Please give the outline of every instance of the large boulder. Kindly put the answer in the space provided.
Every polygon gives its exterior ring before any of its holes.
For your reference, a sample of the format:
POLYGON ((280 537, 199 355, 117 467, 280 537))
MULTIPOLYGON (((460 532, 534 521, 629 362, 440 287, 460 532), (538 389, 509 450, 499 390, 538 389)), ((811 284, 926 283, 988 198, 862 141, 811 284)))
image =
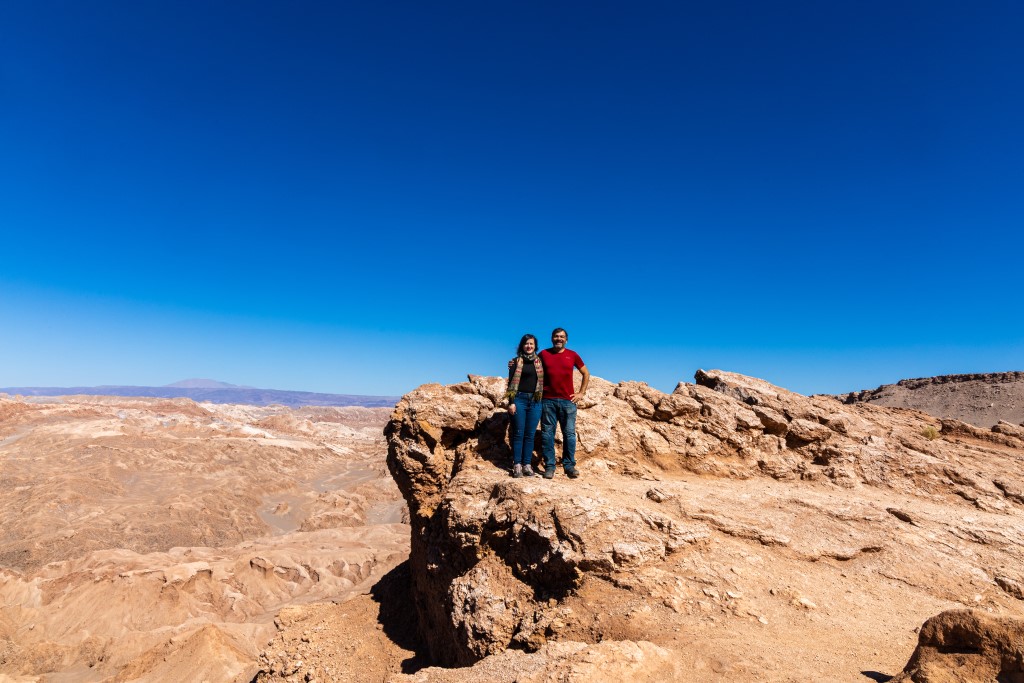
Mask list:
POLYGON ((918 645, 903 672, 892 679, 891 683, 1024 683, 1024 619, 993 617, 977 610, 950 610, 928 619, 921 628, 918 645))

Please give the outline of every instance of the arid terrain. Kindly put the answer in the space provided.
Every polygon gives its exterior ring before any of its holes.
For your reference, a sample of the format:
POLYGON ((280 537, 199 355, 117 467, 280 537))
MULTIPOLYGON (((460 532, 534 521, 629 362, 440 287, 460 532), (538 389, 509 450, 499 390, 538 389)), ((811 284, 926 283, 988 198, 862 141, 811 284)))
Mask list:
POLYGON ((756 379, 719 371, 702 371, 667 395, 637 381, 614 384, 594 378, 578 417, 580 479, 509 478, 502 378, 476 377, 455 386, 425 385, 404 396, 393 411, 358 408, 260 408, 150 399, 0 399, 0 478, 4 524, 0 555, 0 681, 352 681, 356 683, 599 683, 603 681, 869 682, 913 683, 1023 681, 1024 665, 1024 426, 1003 422, 989 429, 912 410, 796 394, 756 379))
POLYGON ((1024 371, 951 375, 902 380, 894 384, 883 385, 875 389, 852 392, 835 397, 845 403, 870 403, 882 406, 908 408, 922 411, 937 417, 951 418, 982 427, 992 427, 1002 420, 1016 426, 1024 421, 1024 371))
POLYGON ((352 407, 291 409, 279 407, 197 404, 187 399, 168 400, 78 396, 61 398, 0 399, 0 631, 0 681, 249 681, 257 673, 260 651, 276 630, 272 619, 283 606, 344 599, 365 592, 407 556, 409 532, 403 521, 405 506, 385 468, 382 429, 390 409, 352 407))

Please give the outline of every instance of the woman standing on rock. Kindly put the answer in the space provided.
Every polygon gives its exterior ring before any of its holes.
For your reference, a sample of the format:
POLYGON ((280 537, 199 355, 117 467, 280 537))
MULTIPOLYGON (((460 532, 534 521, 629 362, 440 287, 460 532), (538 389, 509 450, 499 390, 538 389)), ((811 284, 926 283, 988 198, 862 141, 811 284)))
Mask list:
POLYGON ((517 351, 517 356, 509 364, 509 378, 506 396, 509 402, 508 410, 512 427, 513 477, 534 476, 538 473, 531 468, 534 445, 534 437, 542 412, 542 397, 544 382, 544 370, 537 351, 537 340, 533 334, 525 334, 520 340, 517 351))

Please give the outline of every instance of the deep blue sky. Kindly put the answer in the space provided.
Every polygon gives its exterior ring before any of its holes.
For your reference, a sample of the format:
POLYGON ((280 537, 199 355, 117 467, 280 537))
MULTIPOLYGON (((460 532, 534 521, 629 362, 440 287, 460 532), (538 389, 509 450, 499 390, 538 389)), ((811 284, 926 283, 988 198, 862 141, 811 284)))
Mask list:
POLYGON ((563 326, 594 374, 613 380, 640 379, 666 391, 702 366, 754 374, 803 393, 852 390, 912 376, 1024 368, 1024 305, 1019 274, 1024 237, 1024 4, 1017 2, 572 3, 32 2, 0 5, 0 385, 162 384, 197 376, 262 387, 396 395, 426 381, 457 382, 468 373, 500 374, 520 335, 563 326))

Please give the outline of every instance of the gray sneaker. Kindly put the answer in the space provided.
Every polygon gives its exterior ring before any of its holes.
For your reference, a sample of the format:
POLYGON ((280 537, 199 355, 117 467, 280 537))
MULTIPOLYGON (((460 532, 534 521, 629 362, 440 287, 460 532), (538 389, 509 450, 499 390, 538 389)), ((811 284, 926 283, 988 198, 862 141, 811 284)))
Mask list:
POLYGON ((529 477, 542 476, 542 472, 533 468, 529 465, 523 465, 523 476, 529 477))
POLYGON ((570 468, 565 470, 566 476, 571 479, 575 479, 580 476, 578 470, 574 468, 570 468))
POLYGON ((512 478, 520 478, 524 476, 523 467, 521 464, 515 464, 512 473, 512 478))
POLYGON ((555 474, 555 470, 553 469, 548 469, 544 471, 543 477, 546 479, 553 479, 553 478, 555 474))

